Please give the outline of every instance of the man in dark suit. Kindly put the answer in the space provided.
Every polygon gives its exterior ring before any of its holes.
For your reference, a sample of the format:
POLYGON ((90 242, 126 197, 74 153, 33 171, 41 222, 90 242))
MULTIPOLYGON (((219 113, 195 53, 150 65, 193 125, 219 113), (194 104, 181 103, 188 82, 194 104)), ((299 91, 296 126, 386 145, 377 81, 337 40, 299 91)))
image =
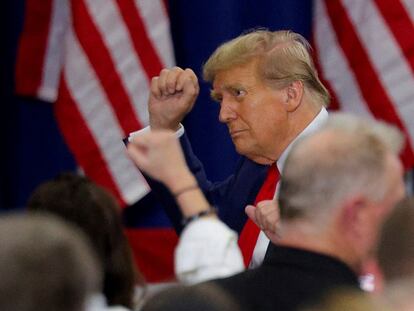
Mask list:
MULTIPOLYGON (((220 104, 219 120, 228 126, 229 132, 237 151, 242 157, 236 168, 235 173, 222 183, 214 184, 208 181, 200 162, 192 152, 189 142, 180 123, 193 106, 198 95, 199 87, 197 77, 191 69, 182 69, 177 67, 162 70, 159 76, 152 79, 149 105, 150 129, 169 129, 175 131, 180 135, 187 162, 198 183, 212 204, 218 207, 219 217, 239 234, 244 230, 247 218, 244 212, 246 205, 254 203, 256 197, 272 167, 282 170, 284 160, 291 145, 298 136, 311 132, 325 121, 327 113, 324 107, 329 103, 329 94, 320 81, 310 55, 308 42, 299 34, 288 31, 272 31, 258 30, 240 36, 221 45, 210 57, 203 68, 205 80, 212 83, 212 98, 220 104)), ((241 234, 246 239, 246 250, 242 249, 247 264, 250 260, 257 238, 260 244, 252 258, 256 265, 261 263, 268 243, 264 233, 259 236, 259 230, 254 228, 241 234)), ((168 190, 150 180, 151 188, 156 191, 176 227, 177 231, 181 231, 181 214, 168 190)), ((260 204, 256 211, 266 213, 276 223, 277 212, 272 204, 260 204)), ((278 178, 274 178, 268 192, 259 199, 273 199, 278 178)))
POLYGON ((214 284, 219 285, 247 310, 297 310, 301 305, 311 303, 335 288, 348 286, 358 288, 358 276, 365 261, 373 256, 380 227, 397 202, 404 196, 403 168, 398 156, 403 140, 397 131, 382 123, 366 121, 347 116, 336 116, 331 118, 323 129, 295 145, 287 158, 282 176, 279 195, 280 213, 281 218, 277 233, 279 237, 271 243, 262 266, 256 269, 248 270, 232 277, 215 281, 214 284))
MULTIPOLYGON (((280 220, 263 264, 259 267, 228 278, 212 281, 213 285, 219 286, 247 310, 275 310, 292 311, 319 299, 325 294, 340 287, 359 289, 358 276, 367 260, 373 258, 380 227, 397 202, 404 196, 403 168, 398 156, 404 140, 397 130, 383 123, 340 114, 331 116, 327 123, 314 134, 298 141, 293 147, 286 160, 279 190, 280 220)), ((132 157, 143 170, 164 183, 174 192, 180 189, 187 189, 179 192, 177 199, 189 225, 184 233, 195 232, 193 249, 187 248, 187 256, 194 270, 198 269, 204 275, 212 271, 214 266, 231 263, 224 256, 231 253, 234 241, 226 239, 224 235, 213 237, 216 229, 212 229, 214 216, 188 169, 180 152, 174 134, 163 131, 155 132, 135 138, 128 148, 132 157), (185 184, 192 184, 191 188, 185 188, 185 184), (210 228, 206 225, 209 218, 210 228), (202 218, 204 223, 196 221, 202 218), (200 231, 194 231, 198 225, 200 231)))

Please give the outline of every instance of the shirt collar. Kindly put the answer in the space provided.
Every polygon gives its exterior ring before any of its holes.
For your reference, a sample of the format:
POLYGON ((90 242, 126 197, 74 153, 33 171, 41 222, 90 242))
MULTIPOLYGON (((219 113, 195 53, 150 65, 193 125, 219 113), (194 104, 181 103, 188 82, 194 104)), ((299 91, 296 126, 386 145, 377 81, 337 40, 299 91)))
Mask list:
POLYGON ((280 173, 281 172, 282 172, 286 159, 294 143, 300 138, 310 134, 316 131, 317 130, 327 121, 328 117, 328 113, 325 107, 323 107, 317 115, 305 129, 294 139, 282 153, 278 160, 277 161, 277 167, 280 173))

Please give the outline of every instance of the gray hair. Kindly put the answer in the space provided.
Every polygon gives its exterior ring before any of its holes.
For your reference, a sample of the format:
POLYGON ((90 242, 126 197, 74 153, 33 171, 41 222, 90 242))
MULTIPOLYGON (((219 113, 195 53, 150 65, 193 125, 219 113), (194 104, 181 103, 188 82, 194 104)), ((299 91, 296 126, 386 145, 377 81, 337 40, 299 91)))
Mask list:
POLYGON ((299 218, 318 219, 314 214, 325 215, 329 208, 336 206, 343 200, 353 195, 362 194, 373 200, 379 200, 385 197, 389 182, 384 178, 386 158, 390 153, 397 155, 403 146, 404 139, 400 131, 384 122, 364 119, 340 113, 331 115, 324 127, 309 137, 304 138, 302 142, 294 145, 286 161, 282 176, 279 197, 281 209, 281 217, 287 219, 299 218))
POLYGON ((96 260, 90 249, 84 236, 73 227, 51 216, 41 215, 11 215, 0 218, 0 310, 15 311, 33 311, 37 310, 48 311, 76 311, 83 310, 86 301, 92 293, 100 292, 100 275, 96 260))

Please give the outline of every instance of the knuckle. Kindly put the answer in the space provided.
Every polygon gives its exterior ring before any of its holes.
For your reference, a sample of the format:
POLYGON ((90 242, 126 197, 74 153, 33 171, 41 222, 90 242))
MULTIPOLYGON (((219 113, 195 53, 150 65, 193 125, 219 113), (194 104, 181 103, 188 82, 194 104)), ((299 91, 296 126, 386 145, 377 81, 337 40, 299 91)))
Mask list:
POLYGON ((265 201, 261 201, 257 203, 257 208, 263 208, 265 205, 265 201))
POLYGON ((184 71, 181 67, 175 66, 171 68, 173 69, 171 70, 177 71, 181 71, 179 72, 184 71))
POLYGON ((172 87, 175 86, 174 81, 170 79, 169 78, 166 82, 166 86, 168 87, 172 87))

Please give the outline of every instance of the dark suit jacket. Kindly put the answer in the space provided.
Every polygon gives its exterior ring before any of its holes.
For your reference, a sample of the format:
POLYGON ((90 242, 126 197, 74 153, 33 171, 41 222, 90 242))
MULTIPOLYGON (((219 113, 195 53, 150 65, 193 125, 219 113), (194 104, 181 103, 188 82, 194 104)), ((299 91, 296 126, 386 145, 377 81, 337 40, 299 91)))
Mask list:
POLYGON ((244 310, 265 311, 290 311, 297 310, 303 305, 315 302, 323 295, 334 289, 345 287, 360 290, 357 276, 349 267, 342 262, 332 257, 299 249, 277 246, 270 244, 263 265, 255 269, 249 270, 228 278, 216 280, 209 282, 220 287, 238 302, 244 310))
MULTIPOLYGON (((244 211, 245 205, 253 203, 260 188, 266 177, 268 166, 258 164, 245 157, 241 157, 236 168, 235 173, 222 182, 216 183, 211 183, 207 178, 202 164, 194 154, 186 134, 184 134, 180 139, 187 163, 191 171, 195 176, 200 186, 210 203, 218 208, 219 217, 224 222, 232 229, 240 233, 247 219, 244 211)), ((164 207, 177 232, 181 232, 182 228, 181 222, 182 216, 180 211, 171 193, 161 184, 151 179, 146 176, 148 183, 164 207)))

